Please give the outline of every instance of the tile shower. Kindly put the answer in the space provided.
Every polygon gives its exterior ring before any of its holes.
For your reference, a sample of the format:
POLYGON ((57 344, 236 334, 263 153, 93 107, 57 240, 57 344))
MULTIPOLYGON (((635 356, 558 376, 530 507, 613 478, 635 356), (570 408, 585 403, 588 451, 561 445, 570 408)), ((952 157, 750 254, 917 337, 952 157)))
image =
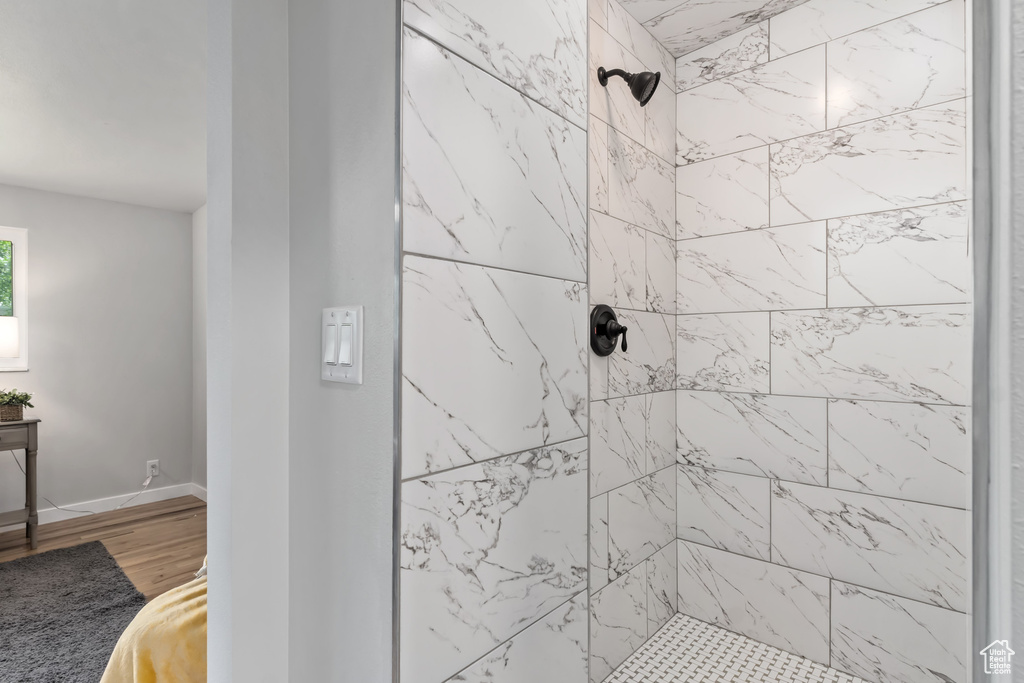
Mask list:
POLYGON ((721 644, 738 638, 777 661, 808 659, 807 669, 873 681, 968 680, 971 265, 969 249, 967 6, 963 0, 522 0, 405 0, 403 8, 402 151, 402 299, 398 653, 401 683, 663 681, 630 658, 651 638, 687 672, 688 633, 721 644), (593 304, 610 304, 629 328, 629 351, 600 359, 588 349, 588 313, 593 304), (641 109, 620 80, 598 85, 597 66, 663 74, 653 100, 641 109))

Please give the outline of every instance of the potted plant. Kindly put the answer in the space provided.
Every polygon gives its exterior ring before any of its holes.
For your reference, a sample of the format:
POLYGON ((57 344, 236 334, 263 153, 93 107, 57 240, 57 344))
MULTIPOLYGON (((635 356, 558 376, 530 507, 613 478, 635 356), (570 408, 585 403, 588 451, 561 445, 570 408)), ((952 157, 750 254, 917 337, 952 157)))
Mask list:
POLYGON ((0 422, 7 421, 18 421, 23 419, 23 413, 25 405, 31 408, 35 407, 31 402, 32 394, 14 389, 0 392, 0 422))

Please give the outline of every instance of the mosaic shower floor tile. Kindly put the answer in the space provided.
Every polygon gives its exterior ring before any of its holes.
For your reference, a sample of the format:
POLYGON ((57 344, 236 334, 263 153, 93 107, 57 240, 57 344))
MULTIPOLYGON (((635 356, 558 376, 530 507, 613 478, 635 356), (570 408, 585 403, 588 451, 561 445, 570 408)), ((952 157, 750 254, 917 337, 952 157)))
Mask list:
POLYGON ((862 680, 749 638, 678 613, 652 638, 606 679, 605 683, 858 683, 866 683, 862 680))

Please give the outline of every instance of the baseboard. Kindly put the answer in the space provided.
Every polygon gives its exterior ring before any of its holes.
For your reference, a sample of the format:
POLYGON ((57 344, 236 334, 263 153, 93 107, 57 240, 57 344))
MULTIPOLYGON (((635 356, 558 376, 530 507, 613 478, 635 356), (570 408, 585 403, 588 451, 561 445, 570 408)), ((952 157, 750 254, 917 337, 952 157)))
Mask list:
MULTIPOLYGON (((95 513, 107 512, 114 510, 123 503, 130 500, 122 509, 130 507, 163 501, 182 496, 192 495, 206 502, 206 488, 193 483, 187 483, 142 491, 133 499, 134 493, 72 504, 63 505, 61 509, 52 507, 39 509, 39 525, 84 517, 85 514, 73 512, 73 510, 89 511, 95 513)), ((0 532, 16 529, 24 525, 0 528, 0 532)))
POLYGON ((191 495, 192 495, 200 499, 204 502, 208 502, 207 497, 207 491, 206 487, 200 485, 195 483, 190 484, 191 488, 191 495))

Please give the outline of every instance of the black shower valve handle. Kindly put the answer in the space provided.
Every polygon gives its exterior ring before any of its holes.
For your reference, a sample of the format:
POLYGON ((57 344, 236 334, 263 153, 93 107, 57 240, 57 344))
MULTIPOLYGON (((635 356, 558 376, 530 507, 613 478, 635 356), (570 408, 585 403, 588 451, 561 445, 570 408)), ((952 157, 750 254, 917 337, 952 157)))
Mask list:
POLYGON ((615 351, 621 336, 621 348, 624 353, 628 349, 627 336, 628 328, 620 324, 614 311, 610 306, 599 304, 592 309, 590 319, 590 345, 595 354, 602 358, 611 354, 615 351))
POLYGON ((620 325, 616 320, 611 320, 606 324, 607 332, 610 337, 613 337, 621 335, 622 341, 621 348, 623 352, 628 352, 627 337, 628 327, 620 325))

